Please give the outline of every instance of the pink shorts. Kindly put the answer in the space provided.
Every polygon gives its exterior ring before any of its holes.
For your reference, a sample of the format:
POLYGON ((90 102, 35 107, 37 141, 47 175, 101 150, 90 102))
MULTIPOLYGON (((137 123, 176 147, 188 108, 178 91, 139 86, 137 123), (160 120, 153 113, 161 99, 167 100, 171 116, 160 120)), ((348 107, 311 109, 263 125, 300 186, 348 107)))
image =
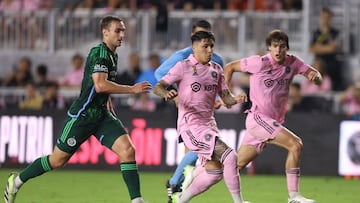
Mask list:
POLYGON ((181 137, 187 147, 198 155, 201 165, 205 164, 207 160, 211 160, 215 146, 216 137, 218 137, 219 133, 218 129, 216 127, 210 126, 200 126, 192 127, 188 125, 187 125, 182 129, 184 129, 181 133, 181 137))
POLYGON ((267 141, 275 138, 278 133, 285 127, 280 124, 280 123, 273 119, 264 115, 259 113, 249 112, 246 119, 246 130, 244 138, 242 142, 242 145, 250 145, 256 147, 257 153, 261 153, 266 145, 267 141))

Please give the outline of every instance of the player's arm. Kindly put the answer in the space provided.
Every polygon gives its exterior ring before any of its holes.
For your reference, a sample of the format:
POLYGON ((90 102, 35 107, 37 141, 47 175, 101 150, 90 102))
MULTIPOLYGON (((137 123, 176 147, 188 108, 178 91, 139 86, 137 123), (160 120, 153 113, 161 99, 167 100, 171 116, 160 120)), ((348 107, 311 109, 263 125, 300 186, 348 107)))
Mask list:
POLYGON ((314 68, 313 67, 309 67, 309 68, 304 74, 305 77, 309 80, 313 82, 317 85, 321 85, 322 81, 323 80, 320 72, 314 68))
POLYGON ((225 65, 224 69, 224 73, 225 81, 226 84, 231 91, 232 88, 232 83, 231 85, 232 76, 234 72, 241 72, 240 61, 241 60, 235 60, 225 65))
POLYGON ((232 93, 227 89, 220 91, 220 96, 223 102, 227 108, 229 108, 233 105, 237 104, 238 103, 245 103, 247 100, 247 95, 244 93, 240 93, 240 94, 236 96, 232 95, 232 93))
POLYGON ((160 80, 155 86, 153 89, 153 93, 163 98, 167 101, 167 100, 171 100, 177 97, 177 91, 173 89, 169 90, 165 89, 169 86, 164 80, 160 80))
POLYGON ((98 93, 119 94, 130 94, 147 93, 151 89, 151 85, 147 82, 146 81, 144 82, 138 83, 132 86, 118 84, 114 82, 108 80, 108 74, 104 72, 96 72, 92 74, 93 83, 94 81, 95 91, 98 93))
POLYGON ((309 48, 309 52, 311 53, 318 54, 331 54, 336 52, 337 45, 336 40, 333 40, 326 44, 316 43, 318 42, 316 42, 312 44, 309 48))

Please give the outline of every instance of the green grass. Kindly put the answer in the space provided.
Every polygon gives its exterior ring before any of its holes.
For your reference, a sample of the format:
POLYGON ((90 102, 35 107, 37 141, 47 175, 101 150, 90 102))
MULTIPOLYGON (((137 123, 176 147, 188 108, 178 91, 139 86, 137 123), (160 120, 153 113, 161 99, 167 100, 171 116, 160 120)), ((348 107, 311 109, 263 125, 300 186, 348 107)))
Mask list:
MULTIPOLYGON (((31 180, 22 187, 17 197, 17 203, 112 203, 129 203, 128 193, 121 176, 120 172, 98 171, 81 171, 57 170, 43 175, 37 178, 31 180)), ((307 197, 316 199, 320 203, 360 203, 360 181, 352 180, 346 180, 341 177, 323 177, 303 176, 300 183, 302 194, 307 197)), ((252 176, 242 175, 242 188, 245 199, 255 203, 287 203, 287 198, 286 185, 284 176, 267 175, 258 175, 252 176)), ((167 200, 164 184, 171 173, 158 173, 142 172, 141 175, 142 192, 145 200, 149 201, 149 203, 165 203, 167 200)), ((190 202, 199 203, 228 203, 232 202, 230 195, 226 188, 224 181, 222 181, 203 194, 195 198, 190 202)), ((10 169, 0 169, 0 178, 1 190, 5 187, 6 180, 10 169)))

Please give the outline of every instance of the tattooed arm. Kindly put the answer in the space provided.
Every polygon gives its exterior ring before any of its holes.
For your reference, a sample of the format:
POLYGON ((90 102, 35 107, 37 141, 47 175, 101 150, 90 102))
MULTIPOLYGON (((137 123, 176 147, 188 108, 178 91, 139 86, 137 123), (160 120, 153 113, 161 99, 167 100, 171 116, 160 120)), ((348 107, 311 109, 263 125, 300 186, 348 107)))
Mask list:
POLYGON ((153 93, 165 99, 165 101, 172 100, 174 100, 176 104, 176 99, 174 98, 177 98, 177 91, 173 89, 169 91, 165 88, 169 86, 165 81, 161 80, 154 86, 153 93))
POLYGON ((229 108, 233 105, 234 105, 238 103, 245 103, 247 101, 247 97, 245 93, 240 93, 239 95, 235 96, 232 95, 231 92, 227 89, 220 92, 220 96, 226 107, 229 108))

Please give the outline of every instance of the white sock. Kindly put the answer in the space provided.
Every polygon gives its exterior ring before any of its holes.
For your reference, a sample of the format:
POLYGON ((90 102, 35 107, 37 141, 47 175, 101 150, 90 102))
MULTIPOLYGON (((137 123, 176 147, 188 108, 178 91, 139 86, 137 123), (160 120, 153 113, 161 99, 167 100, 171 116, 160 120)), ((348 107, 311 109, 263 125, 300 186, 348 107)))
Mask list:
POLYGON ((131 203, 144 203, 145 201, 141 198, 143 197, 138 197, 133 199, 132 199, 131 203))
POLYGON ((297 196, 300 196, 300 193, 298 192, 289 192, 289 198, 293 198, 297 196))
POLYGON ((180 202, 183 203, 189 202, 192 198, 193 196, 189 190, 190 189, 188 189, 184 190, 181 194, 180 198, 180 202))
POLYGON ((14 179, 14 183, 16 187, 16 188, 20 188, 21 187, 23 183, 22 180, 21 180, 19 175, 17 175, 14 179))
POLYGON ((231 194, 233 199, 234 203, 243 203, 243 200, 241 192, 240 194, 231 194))

